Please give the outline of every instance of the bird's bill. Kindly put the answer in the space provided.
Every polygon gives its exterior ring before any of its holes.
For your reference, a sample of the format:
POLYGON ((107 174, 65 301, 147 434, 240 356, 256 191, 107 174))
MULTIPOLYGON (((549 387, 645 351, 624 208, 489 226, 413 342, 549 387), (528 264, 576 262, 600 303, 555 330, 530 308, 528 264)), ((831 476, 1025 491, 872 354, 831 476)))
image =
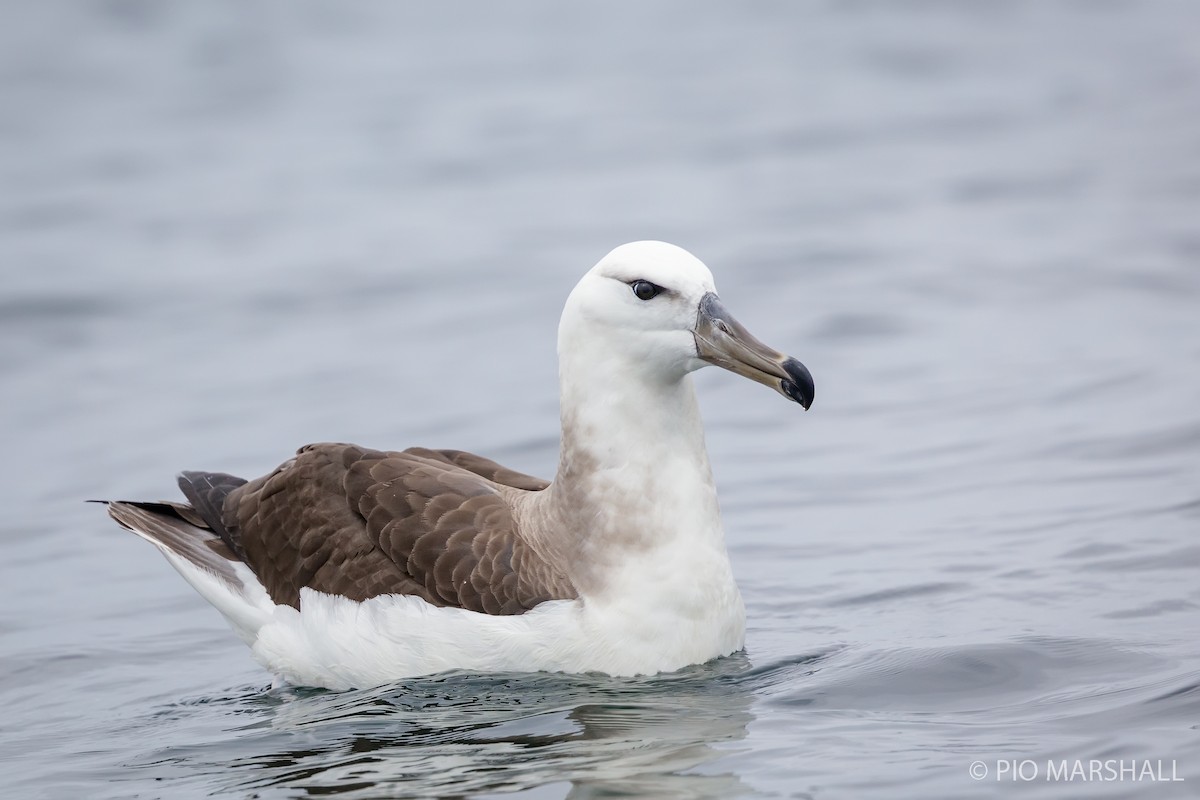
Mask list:
POLYGON ((798 360, 774 350, 758 340, 737 321, 722 304, 715 293, 709 292, 701 300, 694 332, 698 358, 771 387, 807 410, 813 401, 815 390, 813 379, 807 368, 798 360))

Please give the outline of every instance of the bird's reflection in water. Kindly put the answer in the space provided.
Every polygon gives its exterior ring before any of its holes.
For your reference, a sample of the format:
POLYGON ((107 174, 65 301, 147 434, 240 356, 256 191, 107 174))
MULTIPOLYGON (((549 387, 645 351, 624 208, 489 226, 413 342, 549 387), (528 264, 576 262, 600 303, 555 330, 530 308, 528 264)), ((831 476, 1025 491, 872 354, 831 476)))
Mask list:
MULTIPOLYGON (((238 712, 254 719, 238 727, 222 747, 238 754, 220 764, 223 788, 243 792, 284 789, 292 795, 337 795, 356 798, 461 796, 546 788, 536 796, 594 797, 620 795, 667 797, 726 797, 742 793, 737 777, 709 763, 736 750, 736 743, 746 736, 755 688, 762 686, 763 674, 742 654, 665 676, 631 679, 540 674, 495 676, 446 675, 378 689, 339 693, 286 688, 257 696, 238 712)), ((186 760, 216 762, 193 751, 186 760)))

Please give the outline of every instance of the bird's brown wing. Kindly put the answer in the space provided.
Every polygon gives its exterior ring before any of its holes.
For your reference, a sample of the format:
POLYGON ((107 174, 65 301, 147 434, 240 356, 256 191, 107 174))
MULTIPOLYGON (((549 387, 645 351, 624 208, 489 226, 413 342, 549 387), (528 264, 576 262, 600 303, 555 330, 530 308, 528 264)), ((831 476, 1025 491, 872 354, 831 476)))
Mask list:
POLYGON ((463 468, 494 483, 529 491, 539 491, 549 486, 549 481, 512 470, 484 457, 464 451, 447 449, 431 450, 420 448, 409 448, 403 452, 407 455, 412 455, 444 461, 449 464, 463 468))
POLYGON ((302 587, 361 601, 382 594, 415 595, 437 606, 452 606, 490 614, 520 614, 547 600, 573 598, 578 595, 563 571, 544 559, 519 533, 504 485, 533 492, 546 487, 547 482, 503 468, 494 462, 462 452, 415 449, 388 453, 345 444, 313 444, 300 449, 295 457, 265 477, 237 486, 208 473, 185 473, 180 482, 189 498, 194 492, 187 482, 204 487, 211 504, 213 484, 231 487, 220 501, 220 519, 209 524, 251 568, 275 602, 299 607, 302 587))

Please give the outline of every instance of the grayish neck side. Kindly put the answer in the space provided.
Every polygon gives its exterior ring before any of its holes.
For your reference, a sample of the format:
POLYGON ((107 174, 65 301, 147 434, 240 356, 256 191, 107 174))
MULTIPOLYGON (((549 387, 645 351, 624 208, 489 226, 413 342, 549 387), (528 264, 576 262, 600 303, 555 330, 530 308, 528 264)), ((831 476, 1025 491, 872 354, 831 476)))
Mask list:
POLYGON ((686 552, 717 550, 724 559, 724 544, 715 487, 705 446, 701 419, 691 379, 684 373, 664 377, 606 347, 602 336, 560 347, 560 379, 562 436, 558 472, 550 488, 531 497, 527 512, 540 517, 536 529, 554 532, 536 545, 554 549, 550 557, 564 566, 582 595, 602 595, 630 559, 656 559, 667 569, 686 552))

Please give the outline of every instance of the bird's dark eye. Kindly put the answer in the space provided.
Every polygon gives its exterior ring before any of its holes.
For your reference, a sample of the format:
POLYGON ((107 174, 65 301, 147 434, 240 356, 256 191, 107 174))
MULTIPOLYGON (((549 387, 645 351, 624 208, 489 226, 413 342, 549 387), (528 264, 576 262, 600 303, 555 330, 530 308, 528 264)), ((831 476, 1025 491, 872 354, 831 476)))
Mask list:
POLYGON ((658 295, 664 288, 645 280, 635 280, 630 285, 634 293, 640 300, 647 301, 658 295))

